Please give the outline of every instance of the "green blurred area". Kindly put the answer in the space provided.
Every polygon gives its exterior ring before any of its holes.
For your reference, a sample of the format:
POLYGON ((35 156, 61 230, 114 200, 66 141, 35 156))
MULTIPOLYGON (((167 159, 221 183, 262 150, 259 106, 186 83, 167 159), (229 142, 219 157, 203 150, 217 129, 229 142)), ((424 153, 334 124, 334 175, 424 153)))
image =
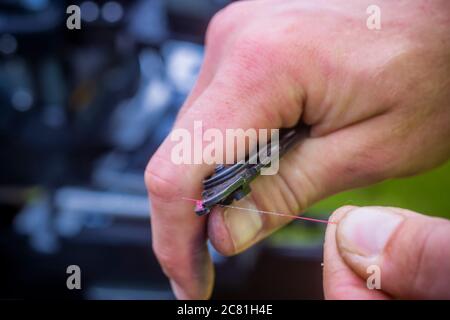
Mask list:
POLYGON ((312 214, 322 213, 330 213, 341 206, 345 205, 368 206, 376 205, 383 206, 391 206, 405 208, 425 214, 450 218, 450 160, 445 165, 421 175, 407 178, 390 180, 368 187, 341 193, 326 199, 318 203, 307 211, 312 214))
MULTIPOLYGON (((391 206, 405 208, 425 214, 444 217, 450 219, 450 160, 445 165, 423 174, 408 178, 388 180, 369 187, 344 192, 328 198, 318 203, 309 209, 305 216, 323 217, 324 219, 336 209, 345 205, 368 206, 391 206)), ((271 245, 294 246, 298 247, 315 245, 323 240, 323 226, 313 226, 300 221, 297 221, 275 233, 270 239, 271 245)))

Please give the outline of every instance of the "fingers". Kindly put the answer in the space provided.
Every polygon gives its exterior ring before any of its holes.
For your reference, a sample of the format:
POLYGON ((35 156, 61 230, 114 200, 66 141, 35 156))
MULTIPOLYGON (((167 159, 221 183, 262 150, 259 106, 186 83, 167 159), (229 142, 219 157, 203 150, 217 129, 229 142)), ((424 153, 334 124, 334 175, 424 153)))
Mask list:
MULTIPOLYGON (((205 217, 197 217, 194 213, 193 204, 182 198, 200 198, 203 180, 214 169, 208 164, 176 164, 171 160, 172 151, 177 143, 169 136, 151 159, 146 171, 146 182, 152 207, 152 227, 153 249, 165 273, 170 279, 175 292, 178 298, 207 298, 211 292, 213 277, 213 269, 206 247, 206 234, 205 217)), ((229 128, 251 129, 266 129, 282 127, 299 119, 303 107, 290 95, 283 95, 278 91, 292 87, 283 82, 275 86, 265 77, 251 77, 252 72, 247 72, 244 78, 242 70, 225 66, 220 68, 207 86, 194 100, 177 119, 174 129, 184 129, 194 134, 194 122, 201 121, 204 130, 214 128, 223 133, 229 128), (250 94, 248 87, 259 89, 254 94, 250 94)), ((235 143, 227 140, 225 144, 235 143)), ((224 149, 231 150, 226 145, 224 149)))
MULTIPOLYGON (((152 246, 165 274, 170 278, 170 282, 176 296, 180 299, 195 298, 199 299, 208 298, 211 294, 214 275, 213 266, 206 245, 205 218, 200 218, 192 215, 192 208, 181 197, 198 197, 200 185, 191 182, 203 179, 203 174, 201 170, 191 171, 185 166, 179 165, 175 166, 170 160, 170 151, 173 145, 170 140, 166 140, 151 160, 146 168, 145 179, 151 202, 151 208, 152 246), (196 177, 188 174, 198 173, 196 177)), ((216 63, 217 49, 211 48, 205 52, 205 58, 196 83, 181 109, 179 114, 178 119, 184 114, 201 95, 209 85, 213 77, 216 63)))
POLYGON ((172 287, 178 299, 204 299, 209 297, 212 291, 213 273, 213 268, 206 245, 205 217, 197 217, 193 212, 192 204, 186 202, 182 197, 197 198, 201 190, 200 184, 192 182, 202 181, 207 168, 195 167, 183 164, 175 165, 171 158, 171 152, 174 143, 168 137, 152 158, 146 169, 145 178, 151 205, 152 246, 155 254, 160 263, 165 274, 170 278, 172 287))
MULTIPOLYGON (((205 229, 205 218, 196 217, 191 206, 184 201, 181 197, 196 197, 200 191, 199 186, 191 183, 202 179, 201 172, 193 172, 180 165, 173 165, 169 158, 156 154, 149 163, 146 173, 146 182, 149 193, 151 205, 151 211, 152 243, 154 252, 167 276, 171 279, 171 283, 177 297, 182 299, 195 298, 207 298, 211 294, 213 274, 212 264, 207 251, 205 229)), ((164 155, 167 145, 163 145, 159 151, 164 155)))
MULTIPOLYGON (((342 52, 343 57, 349 57, 344 42, 334 43, 324 51, 320 42, 331 39, 322 35, 323 28, 310 28, 308 24, 317 20, 316 14, 299 20, 295 15, 278 15, 280 26, 275 28, 272 19, 263 19, 261 14, 254 14, 259 1, 252 5, 239 3, 228 8, 213 20, 208 32, 205 62, 198 82, 179 115, 174 129, 184 129, 194 134, 194 122, 202 121, 203 129, 215 128, 222 133, 227 129, 267 129, 293 126, 301 119, 312 127, 312 137, 305 140, 283 158, 279 175, 259 178, 252 185, 252 195, 236 204, 250 210, 263 210, 294 214, 300 212, 314 202, 328 195, 350 188, 368 184, 389 177, 412 173, 414 168, 407 157, 417 159, 429 156, 416 146, 419 139, 410 134, 416 127, 409 127, 402 114, 388 124, 385 116, 398 101, 393 97, 382 99, 386 92, 399 92, 390 87, 397 79, 387 81, 366 76, 385 68, 384 60, 392 61, 392 54, 382 55, 378 62, 366 64, 366 55, 354 54, 347 64, 335 59, 335 51, 342 52), (296 21, 308 21, 303 29, 296 21), (297 35, 296 30, 308 30, 297 35)), ((152 206, 153 248, 164 270, 171 280, 178 298, 204 298, 210 295, 213 271, 206 247, 206 232, 217 249, 228 254, 240 252, 286 223, 290 219, 252 213, 243 214, 242 210, 228 209, 224 211, 217 210, 210 216, 208 232, 205 225, 207 219, 193 215, 193 205, 181 198, 200 198, 201 182, 213 169, 208 165, 176 164, 171 159, 174 143, 169 136, 150 162, 145 175, 152 206)), ((334 27, 342 20, 329 19, 334 27)), ((416 115, 415 109, 408 108, 410 114, 416 115)))
MULTIPOLYGON (((225 58, 221 59, 224 43, 219 38, 211 42, 212 37, 224 37, 223 30, 233 27, 227 20, 228 13, 214 23, 215 27, 208 34, 209 42, 204 64, 199 81, 184 106, 177 119, 174 129, 185 129, 194 134, 194 122, 201 121, 204 130, 211 128, 217 129, 223 133, 228 129, 237 128, 245 130, 250 129, 267 129, 291 126, 299 120, 302 112, 302 89, 291 83, 292 78, 286 77, 274 82, 274 64, 269 64, 268 57, 262 54, 259 46, 250 47, 245 50, 236 50, 225 58)), ((150 161, 146 171, 146 184, 149 191, 152 213, 152 242, 154 251, 166 275, 170 278, 174 290, 178 298, 207 298, 211 293, 213 277, 213 268, 206 247, 206 217, 199 218, 194 213, 193 204, 181 198, 200 198, 203 179, 212 172, 212 167, 205 164, 186 164, 176 165, 171 160, 171 154, 175 144, 169 136, 150 161)), ((230 144, 235 141, 225 141, 230 144)))
POLYGON ((252 192, 248 197, 232 205, 244 209, 232 208, 214 210, 209 219, 208 235, 215 248, 222 253, 228 255, 239 253, 272 233, 293 219, 265 214, 249 213, 256 211, 268 211, 294 215, 302 214, 304 210, 315 202, 329 195, 348 189, 376 182, 382 179, 387 175, 395 176, 399 167, 394 159, 396 151, 392 145, 385 143, 387 136, 390 132, 379 132, 375 129, 381 126, 386 126, 383 118, 374 118, 366 121, 365 125, 354 125, 322 137, 308 137, 301 141, 280 160, 279 171, 276 176, 260 176, 251 184, 252 192))
POLYGON ((215 208, 210 215, 208 230, 209 238, 216 249, 223 254, 232 255, 241 252, 291 221, 292 219, 269 214, 258 213, 261 211, 294 215, 298 215, 312 202, 316 199, 323 190, 318 190, 315 184, 320 184, 318 175, 314 175, 315 170, 321 171, 321 161, 315 161, 322 151, 320 144, 313 140, 306 140, 299 143, 287 154, 280 160, 279 171, 277 175, 261 176, 251 183, 252 192, 242 200, 234 202, 230 208, 215 208), (312 179, 310 174, 314 176, 312 179))
POLYGON ((359 299, 363 300, 370 299, 386 299, 389 297, 382 292, 377 290, 369 290, 364 279, 355 274, 351 268, 346 264, 341 256, 340 256, 336 242, 336 235, 337 225, 342 218, 348 212, 357 208, 353 206, 346 206, 337 210, 330 219, 333 223, 328 225, 325 236, 324 251, 323 276, 324 295, 326 299, 347 299, 359 299))
MULTIPOLYGON (((446 220, 424 216, 407 210, 383 207, 351 208, 340 217, 335 234, 337 247, 341 258, 336 260, 332 256, 334 241, 326 242, 325 267, 329 270, 339 268, 343 270, 345 267, 342 262, 364 281, 361 286, 365 286, 365 280, 370 274, 367 269, 372 266, 378 267, 381 275, 381 290, 386 294, 395 298, 412 299, 450 299, 450 273, 450 222, 446 220)), ((344 295, 338 288, 343 283, 327 270, 325 287, 330 297, 343 297, 344 295)), ((363 290, 360 297, 369 297, 363 290)))

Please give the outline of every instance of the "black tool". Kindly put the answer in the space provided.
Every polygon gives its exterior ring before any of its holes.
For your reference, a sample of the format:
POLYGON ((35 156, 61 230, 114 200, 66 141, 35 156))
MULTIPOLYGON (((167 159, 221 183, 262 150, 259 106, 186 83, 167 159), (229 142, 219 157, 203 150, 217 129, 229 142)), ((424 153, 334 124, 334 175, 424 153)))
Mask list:
POLYGON ((229 205, 235 200, 239 200, 249 194, 251 190, 249 184, 261 173, 261 169, 269 166, 273 161, 277 161, 280 157, 286 153, 298 139, 304 131, 298 128, 281 130, 278 142, 270 142, 258 150, 253 151, 246 159, 230 166, 222 165, 216 166, 214 173, 203 181, 204 189, 202 193, 202 201, 197 203, 195 210, 196 214, 200 216, 209 213, 213 206, 218 205, 229 205))

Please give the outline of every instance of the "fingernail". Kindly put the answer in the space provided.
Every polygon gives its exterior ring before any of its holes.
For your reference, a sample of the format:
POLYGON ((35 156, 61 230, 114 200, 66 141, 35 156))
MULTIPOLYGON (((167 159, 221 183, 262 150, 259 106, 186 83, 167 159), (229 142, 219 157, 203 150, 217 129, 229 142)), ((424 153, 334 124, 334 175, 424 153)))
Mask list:
POLYGON ((355 254, 364 257, 373 257, 380 256, 383 252, 387 243, 403 219, 403 217, 389 209, 376 207, 357 208, 347 213, 338 224, 337 236, 338 244, 341 250, 351 254, 355 254))
POLYGON ((254 242, 263 225, 260 213, 258 213, 254 202, 247 197, 239 201, 239 207, 242 208, 249 209, 248 211, 240 209, 228 208, 224 211, 224 220, 233 243, 235 250, 235 254, 245 249, 254 242))

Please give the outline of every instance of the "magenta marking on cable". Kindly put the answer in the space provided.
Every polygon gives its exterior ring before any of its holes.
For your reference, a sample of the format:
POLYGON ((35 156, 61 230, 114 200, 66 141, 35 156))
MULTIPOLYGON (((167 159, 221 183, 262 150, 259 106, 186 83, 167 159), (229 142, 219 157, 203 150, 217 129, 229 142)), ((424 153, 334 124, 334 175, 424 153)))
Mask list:
POLYGON ((195 202, 196 207, 195 209, 196 211, 199 210, 203 209, 203 201, 201 200, 191 198, 183 197, 181 198, 184 200, 186 200, 195 202))
MULTIPOLYGON (((278 216, 285 217, 298 220, 302 220, 321 223, 328 224, 335 224, 337 223, 331 221, 325 220, 306 217, 301 216, 297 216, 289 214, 270 211, 258 210, 240 207, 237 206, 223 205, 218 204, 218 206, 246 211, 248 211, 252 213, 260 213, 273 215, 278 216)), ((203 204, 202 205, 202 200, 194 199, 192 198, 182 197, 182 199, 195 202, 196 204, 196 208, 202 208, 203 204)))

